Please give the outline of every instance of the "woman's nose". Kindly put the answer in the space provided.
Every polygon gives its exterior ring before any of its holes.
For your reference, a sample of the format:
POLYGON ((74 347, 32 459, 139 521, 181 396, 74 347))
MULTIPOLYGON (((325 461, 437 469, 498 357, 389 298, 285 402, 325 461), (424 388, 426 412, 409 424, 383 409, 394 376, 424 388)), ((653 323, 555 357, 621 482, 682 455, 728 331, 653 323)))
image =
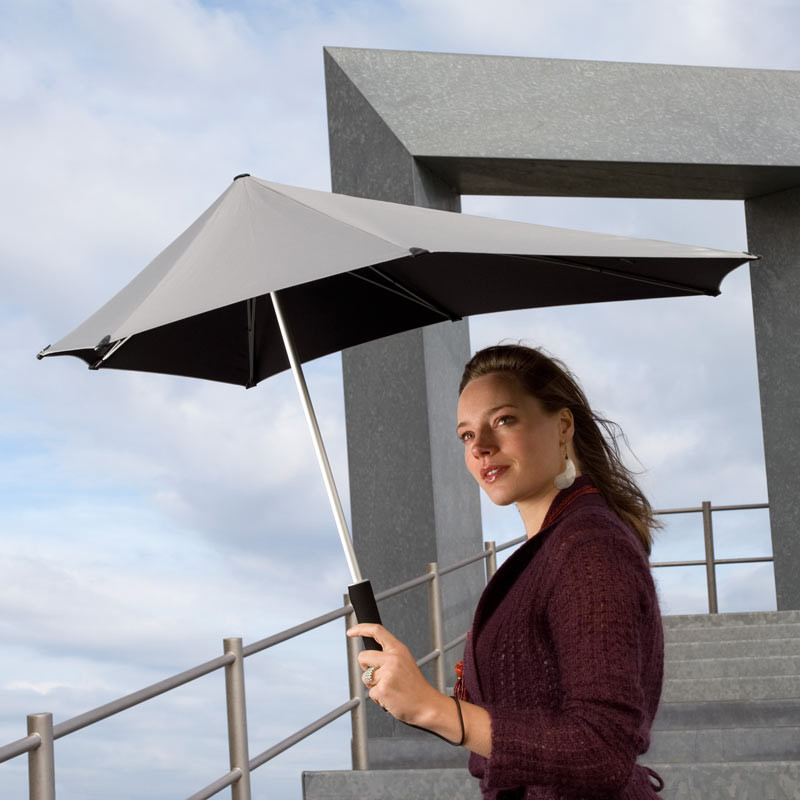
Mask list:
POLYGON ((486 432, 477 432, 472 442, 472 455, 477 458, 492 452, 497 449, 490 433, 486 432))

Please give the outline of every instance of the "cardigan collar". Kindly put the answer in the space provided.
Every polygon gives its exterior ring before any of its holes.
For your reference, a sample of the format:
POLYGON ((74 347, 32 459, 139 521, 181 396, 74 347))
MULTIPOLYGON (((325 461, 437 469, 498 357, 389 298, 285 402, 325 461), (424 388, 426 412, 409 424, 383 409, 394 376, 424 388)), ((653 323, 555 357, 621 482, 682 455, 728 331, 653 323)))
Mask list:
MULTIPOLYGON (((509 586, 535 557, 538 551, 545 542, 556 523, 573 511, 591 505, 604 505, 602 498, 590 478, 586 476, 579 476, 571 486, 560 491, 553 500, 539 532, 521 545, 497 571, 487 585, 480 599, 474 615, 472 628, 468 635, 463 657, 478 682, 474 651, 475 641, 486 621, 507 591, 509 586)), ((480 701, 481 691, 479 685, 471 688, 479 696, 471 698, 475 701, 480 701)))
POLYGON ((553 500, 543 521, 539 532, 537 536, 557 522, 566 511, 579 499, 588 495, 601 495, 589 476, 581 476, 575 479, 571 486, 560 491, 553 500))

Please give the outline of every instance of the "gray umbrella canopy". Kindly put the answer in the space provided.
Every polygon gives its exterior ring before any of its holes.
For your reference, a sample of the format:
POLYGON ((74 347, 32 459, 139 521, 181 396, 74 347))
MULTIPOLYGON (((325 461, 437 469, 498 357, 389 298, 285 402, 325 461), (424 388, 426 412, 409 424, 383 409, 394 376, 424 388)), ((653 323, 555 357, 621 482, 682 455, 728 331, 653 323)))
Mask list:
POLYGON ((474 314, 540 306, 696 294, 718 294, 723 276, 752 255, 489 219, 301 189, 240 175, 210 208, 121 291, 74 331, 38 355, 76 355, 94 368, 130 369, 195 377, 251 386, 291 365, 353 582, 348 590, 359 621, 381 621, 369 581, 362 578, 336 486, 302 372, 301 362, 398 332, 474 314))
POLYGON ((243 176, 235 180, 213 205, 113 298, 70 334, 43 351, 39 356, 74 355, 96 368, 115 368, 175 374, 251 386, 289 366, 269 293, 278 293, 301 362, 374 339, 421 326, 480 313, 552 305, 698 294, 717 295, 724 275, 753 255, 491 219, 297 188, 243 176))

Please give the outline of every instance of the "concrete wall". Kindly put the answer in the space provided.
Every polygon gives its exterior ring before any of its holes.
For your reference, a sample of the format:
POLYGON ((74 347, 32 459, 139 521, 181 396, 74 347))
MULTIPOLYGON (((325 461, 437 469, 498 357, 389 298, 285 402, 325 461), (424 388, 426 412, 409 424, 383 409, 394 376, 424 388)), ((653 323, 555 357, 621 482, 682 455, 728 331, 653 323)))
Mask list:
MULTIPOLYGON (((455 408, 461 371, 470 354, 467 322, 445 323, 379 340, 343 352, 343 362, 353 537, 361 569, 377 592, 422 574, 426 563, 438 561, 443 567, 482 549, 479 491, 463 465, 463 450, 455 435, 455 408)), ((460 196, 417 162, 328 53, 325 57, 333 192, 455 211, 460 210, 460 196)), ((483 584, 482 565, 476 564, 441 583, 446 642, 467 631, 483 584)), ((404 641, 418 657, 430 650, 424 586, 381 605, 384 624, 404 641)), ((370 737, 425 735, 405 727, 370 703, 367 714, 370 737)), ((448 659, 449 673, 460 654, 454 651, 448 659)))

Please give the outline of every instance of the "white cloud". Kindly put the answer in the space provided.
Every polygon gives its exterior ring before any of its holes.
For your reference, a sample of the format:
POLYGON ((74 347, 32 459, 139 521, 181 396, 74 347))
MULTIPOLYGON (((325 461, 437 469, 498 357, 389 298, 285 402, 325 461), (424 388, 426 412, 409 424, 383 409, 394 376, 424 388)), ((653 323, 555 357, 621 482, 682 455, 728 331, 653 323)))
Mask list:
POLYGON ((798 13, 796 6, 776 0, 757 6, 742 0, 644 0, 638 3, 616 0, 601 4, 588 0, 569 0, 556 4, 540 0, 499 0, 489 5, 478 0, 435 0, 405 0, 404 7, 424 30, 436 31, 433 48, 439 51, 468 52, 534 57, 718 66, 743 66, 761 68, 796 68, 797 60, 791 45, 792 31, 797 29, 798 13))
POLYGON ((12 691, 31 691, 39 695, 45 696, 53 692, 55 689, 66 688, 67 684, 57 681, 47 681, 35 684, 28 681, 19 680, 17 681, 12 681, 2 687, 3 690, 12 691))

